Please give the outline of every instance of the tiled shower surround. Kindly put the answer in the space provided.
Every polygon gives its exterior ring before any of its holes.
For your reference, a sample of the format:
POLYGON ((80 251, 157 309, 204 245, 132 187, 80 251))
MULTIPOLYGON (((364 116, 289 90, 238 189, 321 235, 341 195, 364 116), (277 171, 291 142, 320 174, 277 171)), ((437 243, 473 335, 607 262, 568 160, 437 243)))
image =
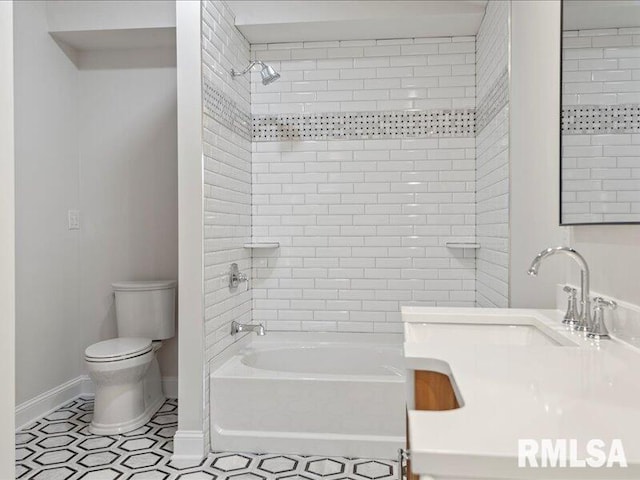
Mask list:
POLYGON ((254 121, 252 168, 252 232, 254 241, 279 241, 282 247, 253 253, 253 318, 274 330, 311 330, 365 332, 399 332, 401 305, 475 305, 475 252, 446 248, 445 242, 475 242, 475 37, 438 38, 252 45, 252 57, 270 62, 282 75, 277 83, 264 87, 255 73, 253 77, 251 102, 254 121))
POLYGON ((509 35, 508 26, 509 2, 489 2, 477 39, 477 131, 476 144, 477 152, 476 191, 477 211, 477 239, 481 247, 477 252, 476 267, 476 303, 482 307, 507 307, 509 300, 508 286, 509 238, 509 170, 508 137, 509 120, 508 111, 508 49, 509 35))
POLYGON ((563 200, 562 205, 563 221, 570 223, 614 222, 637 221, 640 211, 640 161, 637 153, 640 149, 640 27, 633 28, 569 31, 563 32, 563 200))
MULTIPOLYGON (((228 273, 231 262, 237 263, 241 271, 251 271, 251 252, 243 248, 243 244, 251 239, 251 139, 247 122, 243 126, 242 120, 250 118, 250 88, 248 78, 231 79, 229 73, 232 68, 244 67, 249 61, 249 44, 235 27, 233 14, 224 2, 204 0, 202 4, 202 24, 203 120, 204 269, 205 313, 205 399, 209 398, 208 368, 211 361, 235 340, 229 334, 231 321, 251 322, 252 291, 243 285, 234 290, 229 290, 228 273)), ((205 408, 205 429, 208 425, 209 408, 205 408)))

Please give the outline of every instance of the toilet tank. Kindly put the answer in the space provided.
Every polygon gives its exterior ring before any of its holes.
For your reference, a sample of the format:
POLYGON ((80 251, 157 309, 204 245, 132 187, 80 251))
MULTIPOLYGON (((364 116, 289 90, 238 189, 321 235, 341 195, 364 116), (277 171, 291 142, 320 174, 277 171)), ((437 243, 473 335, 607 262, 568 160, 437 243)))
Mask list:
POLYGON ((175 335, 175 305, 176 281, 138 281, 136 282, 119 282, 112 284, 115 296, 117 327, 119 337, 142 337, 154 340, 161 340, 170 338, 175 335))

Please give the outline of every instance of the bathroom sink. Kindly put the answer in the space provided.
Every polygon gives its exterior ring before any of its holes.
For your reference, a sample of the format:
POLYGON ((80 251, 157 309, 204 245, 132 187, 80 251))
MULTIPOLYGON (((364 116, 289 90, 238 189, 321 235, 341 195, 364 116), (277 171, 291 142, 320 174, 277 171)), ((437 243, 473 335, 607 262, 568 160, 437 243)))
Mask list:
POLYGON ((561 334, 543 325, 537 325, 530 323, 455 323, 451 322, 443 323, 438 322, 434 323, 405 323, 405 343, 425 343, 454 344, 458 346, 486 345, 497 346, 520 346, 524 347, 543 346, 571 346, 575 345, 572 341, 566 338, 561 334))

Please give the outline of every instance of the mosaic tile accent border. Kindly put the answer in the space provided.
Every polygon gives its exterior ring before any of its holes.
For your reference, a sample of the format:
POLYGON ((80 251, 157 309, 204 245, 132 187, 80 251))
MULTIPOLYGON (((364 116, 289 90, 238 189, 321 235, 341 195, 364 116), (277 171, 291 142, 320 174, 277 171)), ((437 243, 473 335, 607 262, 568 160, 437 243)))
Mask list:
POLYGON ((471 109, 459 109, 455 110, 427 111, 365 112, 340 112, 303 114, 253 115, 253 141, 263 142, 289 140, 368 139, 428 137, 469 137, 475 135, 475 111, 471 109))
POLYGON ((506 68, 498 78, 485 97, 479 100, 476 111, 476 124, 477 132, 481 132, 490 122, 495 116, 508 102, 508 72, 506 68))
POLYGON ((605 134, 640 133, 640 104, 622 104, 620 105, 592 105, 564 106, 562 110, 562 130, 563 134, 575 135, 584 134, 605 134))
POLYGON ((92 417, 93 399, 79 397, 16 433, 16 478, 39 480, 170 480, 183 479, 200 480, 204 479, 217 480, 392 480, 397 478, 397 463, 392 461, 333 457, 218 452, 212 453, 198 465, 184 468, 172 465, 173 437, 177 428, 177 400, 168 400, 147 425, 123 435, 105 436, 92 435, 87 429, 92 417))
POLYGON ((237 133, 246 139, 251 140, 252 136, 251 131, 251 116, 240 108, 237 103, 226 94, 214 86, 206 76, 203 79, 203 105, 204 113, 224 126, 237 133))

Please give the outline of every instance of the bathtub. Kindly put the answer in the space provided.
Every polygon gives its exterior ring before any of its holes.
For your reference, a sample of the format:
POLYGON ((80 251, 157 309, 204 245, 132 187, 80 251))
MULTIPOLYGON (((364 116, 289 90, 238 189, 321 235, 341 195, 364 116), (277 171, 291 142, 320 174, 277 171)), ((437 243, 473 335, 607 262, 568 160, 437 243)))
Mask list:
POLYGON ((230 451, 396 459, 397 451, 405 443, 405 374, 402 357, 402 335, 381 334, 282 333, 270 332, 266 336, 254 338, 249 346, 212 371, 210 381, 211 444, 214 451, 230 451))

